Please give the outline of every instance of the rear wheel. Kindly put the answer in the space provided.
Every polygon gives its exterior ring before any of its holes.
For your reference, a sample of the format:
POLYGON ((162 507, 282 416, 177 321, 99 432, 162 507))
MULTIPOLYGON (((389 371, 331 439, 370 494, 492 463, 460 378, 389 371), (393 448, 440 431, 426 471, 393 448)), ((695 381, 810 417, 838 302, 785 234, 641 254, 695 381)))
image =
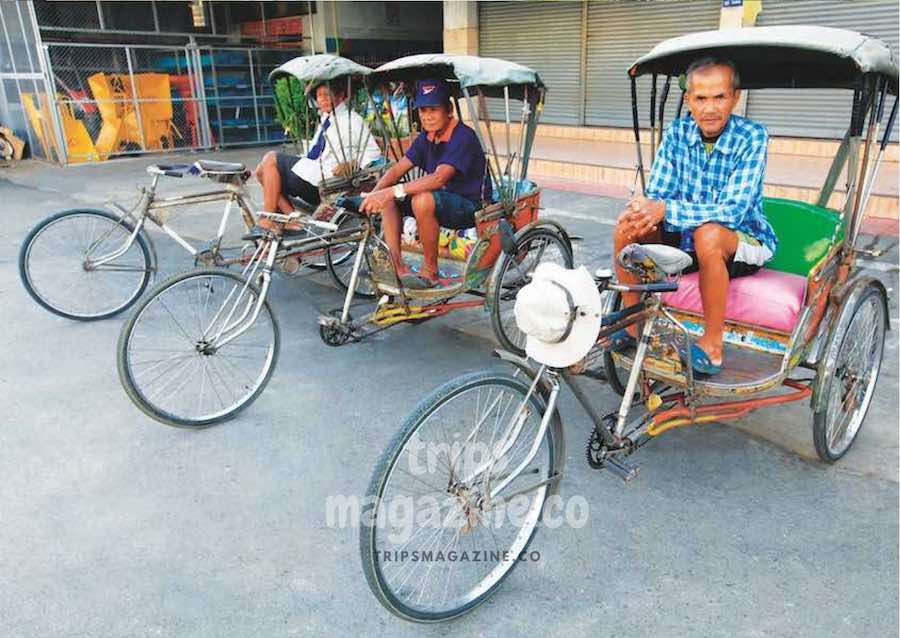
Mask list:
POLYGON ((877 286, 868 286, 856 301, 850 312, 849 322, 840 321, 825 356, 826 367, 831 373, 822 389, 824 400, 822 408, 814 413, 813 439, 817 453, 823 461, 834 462, 843 456, 855 441, 871 402, 881 365, 887 321, 883 292, 877 286))
MULTIPOLYGON (((346 291, 349 286, 359 242, 354 240, 329 247, 326 252, 326 262, 328 271, 332 279, 341 289, 346 291)), ((376 290, 372 282, 368 268, 368 260, 363 257, 354 295, 364 299, 373 299, 376 295, 376 290)), ((352 230, 359 228, 366 222, 358 216, 350 214, 345 214, 336 222, 338 226, 337 232, 352 230)))
POLYGON ((25 289, 36 302, 49 311, 65 318, 84 321, 106 319, 124 311, 140 297, 150 281, 152 264, 149 247, 143 233, 138 233, 132 244, 117 257, 105 263, 94 263, 123 249, 135 228, 111 212, 91 209, 77 209, 59 212, 40 222, 25 238, 19 253, 19 273, 25 289))
POLYGON ((487 600, 514 569, 526 551, 539 524, 556 469, 552 428, 538 441, 544 405, 536 394, 529 395, 529 385, 505 373, 483 372, 461 376, 437 389, 414 410, 383 454, 373 474, 361 516, 360 545, 363 570, 374 595, 391 613, 416 622, 438 622, 460 616, 487 600), (529 461, 528 456, 533 447, 538 451, 529 461), (462 560, 461 553, 468 552, 469 561, 462 560))
POLYGON ((493 331, 500 344, 505 350, 520 356, 525 356, 525 335, 517 326, 514 314, 514 303, 519 290, 531 281, 531 276, 538 264, 548 262, 556 263, 566 268, 573 268, 572 250, 568 241, 555 229, 543 227, 529 229, 516 239, 515 252, 511 255, 504 252, 500 256, 492 274, 491 293, 491 318, 493 331))

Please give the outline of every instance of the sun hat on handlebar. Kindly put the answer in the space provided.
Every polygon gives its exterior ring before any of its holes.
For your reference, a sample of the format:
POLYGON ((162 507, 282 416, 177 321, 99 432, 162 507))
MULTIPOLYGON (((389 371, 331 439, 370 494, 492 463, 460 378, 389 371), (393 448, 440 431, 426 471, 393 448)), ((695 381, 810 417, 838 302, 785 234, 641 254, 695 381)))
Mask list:
POLYGON ((585 267, 567 269, 555 263, 547 262, 540 264, 534 271, 532 281, 521 289, 517 295, 514 310, 517 326, 527 335, 526 354, 537 362, 555 367, 567 367, 583 359, 595 342, 601 327, 602 299, 593 279, 585 267))

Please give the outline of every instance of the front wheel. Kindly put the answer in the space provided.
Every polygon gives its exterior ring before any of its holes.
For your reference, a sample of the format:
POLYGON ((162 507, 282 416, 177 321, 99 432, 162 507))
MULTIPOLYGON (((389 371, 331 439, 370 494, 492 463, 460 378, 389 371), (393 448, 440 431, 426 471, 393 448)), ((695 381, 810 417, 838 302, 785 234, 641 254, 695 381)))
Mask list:
POLYGON ((391 613, 416 622, 436 622, 452 619, 473 609, 491 596, 523 557, 540 522, 556 466, 552 428, 538 441, 544 406, 541 399, 521 380, 507 374, 483 372, 466 375, 443 385, 421 402, 403 424, 375 467, 361 514, 360 547, 363 570, 373 594, 391 613))
POLYGON ((26 237, 21 247, 18 261, 20 277, 27 292, 41 306, 57 315, 73 320, 88 321, 110 318, 130 307, 144 292, 151 278, 152 264, 149 247, 143 233, 138 233, 129 245, 134 228, 123 219, 107 211, 91 209, 76 209, 56 213, 40 222, 26 237))
POLYGON ((813 437, 817 453, 823 461, 833 462, 841 458, 850 448, 858 434, 871 401, 881 365, 887 319, 883 294, 880 288, 870 285, 862 293, 849 311, 849 321, 840 321, 825 356, 827 368, 830 372, 822 389, 824 400, 822 408, 814 413, 813 437))
POLYGON ((209 269, 179 274, 159 284, 134 310, 123 327, 117 346, 118 375, 130 399, 147 415, 165 424, 178 427, 203 427, 229 419, 251 404, 264 389, 276 365, 280 341, 279 325, 267 301, 257 287, 239 274, 223 270, 209 269), (224 338, 241 330, 240 335, 224 344, 224 338))
POLYGON ((572 245, 554 228, 538 227, 526 231, 516 238, 515 251, 512 255, 502 252, 491 276, 491 319, 493 331, 501 346, 506 350, 519 356, 525 356, 525 346, 526 336, 518 327, 515 320, 514 309, 515 300, 519 290, 531 281, 531 276, 538 264, 546 262, 556 263, 568 269, 573 267, 572 245))

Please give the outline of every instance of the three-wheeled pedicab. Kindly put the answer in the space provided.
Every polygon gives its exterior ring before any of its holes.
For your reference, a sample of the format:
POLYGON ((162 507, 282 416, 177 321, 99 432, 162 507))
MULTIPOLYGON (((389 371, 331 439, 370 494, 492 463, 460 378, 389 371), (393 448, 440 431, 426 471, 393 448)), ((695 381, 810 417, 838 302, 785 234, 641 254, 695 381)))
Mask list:
MULTIPOLYGON (((814 446, 822 460, 833 463, 847 452, 859 432, 877 382, 888 319, 885 285, 857 264, 856 243, 868 197, 897 112, 895 99, 879 147, 877 140, 889 95, 897 96, 898 70, 888 45, 851 31, 808 27, 775 27, 697 33, 663 42, 629 68, 635 117, 634 128, 640 158, 635 79, 648 73, 665 80, 659 104, 650 96, 654 139, 660 139, 668 86, 696 59, 713 53, 735 60, 745 88, 844 88, 854 93, 849 128, 816 204, 766 198, 763 207, 779 238, 777 253, 762 271, 729 283, 724 364, 721 374, 700 379, 683 356, 703 325, 696 275, 679 276, 692 259, 684 252, 667 246, 631 244, 617 256, 620 264, 641 277, 639 285, 614 282, 607 271, 594 277, 596 287, 610 298, 623 291, 642 292, 640 303, 625 308, 598 310, 599 340, 580 363, 562 369, 501 352, 499 356, 516 366, 514 375, 489 371, 462 376, 437 389, 412 412, 374 470, 359 536, 363 568, 374 594, 392 613, 416 621, 438 621, 461 615, 485 600, 519 562, 552 502, 565 466, 565 443, 558 402, 564 381, 592 419, 592 429, 586 451, 589 464, 629 481, 638 469, 624 460, 646 443, 672 428, 738 418, 757 408, 802 400, 811 401, 814 446), (603 417, 572 377, 587 371, 604 356, 612 379, 627 371, 620 409, 603 417), (606 337, 639 321, 642 325, 637 347, 612 357, 603 351, 606 337), (826 207, 842 169, 847 171, 846 197, 839 210, 826 207), (432 560, 439 549, 443 555, 480 550, 481 562, 432 560)), ((587 309, 575 308, 569 318, 587 309)))
MULTIPOLYGON (((366 78, 372 107, 378 114, 388 159, 398 161, 412 141, 402 122, 417 122, 412 97, 418 79, 444 79, 451 87, 457 117, 472 127, 482 146, 493 188, 475 213, 476 231, 464 233, 443 228, 440 239, 441 267, 449 283, 426 290, 404 288, 396 272, 386 243, 368 225, 351 266, 341 270, 349 288, 343 307, 320 319, 320 334, 325 343, 336 346, 357 340, 401 322, 420 322, 458 309, 484 306, 490 313, 494 333, 503 348, 522 354, 524 340, 513 319, 512 309, 517 291, 530 280, 530 273, 539 262, 555 262, 571 267, 572 253, 570 238, 558 223, 538 218, 540 189, 528 179, 528 165, 537 125, 543 106, 545 89, 537 73, 526 67, 499 59, 437 54, 407 56, 381 66, 366 78), (353 296, 379 297, 373 310, 354 320, 350 313, 353 296), (395 113, 389 101, 377 102, 375 96, 395 95, 406 91, 407 113, 395 113), (364 288, 359 285, 361 271, 366 275, 364 288), (464 294, 475 299, 457 300, 464 294)), ((404 233, 404 256, 413 263, 421 249, 413 230, 404 233)), ((342 200, 344 206, 356 210, 362 198, 342 200)), ((414 169, 403 178, 407 181, 421 176, 414 169)))
MULTIPOLYGON (((336 283, 344 285, 337 271, 351 258, 362 233, 359 216, 335 205, 335 199, 371 188, 386 166, 382 160, 359 166, 371 134, 367 126, 351 135, 350 108, 345 120, 341 112, 330 119, 334 133, 323 137, 327 144, 337 144, 332 153, 347 167, 343 174, 321 179, 319 189, 322 200, 317 208, 298 199, 291 202, 298 209, 289 214, 259 212, 260 216, 300 227, 287 233, 255 230, 245 238, 248 242, 238 262, 242 267, 240 274, 222 269, 199 269, 176 275, 158 284, 136 307, 123 326, 117 348, 119 377, 129 397, 146 414, 168 425, 191 427, 209 425, 227 419, 249 405, 262 391, 276 365, 280 339, 278 323, 266 297, 275 267, 290 275, 304 265, 328 269, 336 283)), ((284 76, 298 80, 303 88, 327 82, 333 94, 339 87, 348 98, 361 89, 360 81, 371 70, 347 59, 332 55, 322 54, 293 59, 271 72, 271 80, 284 76)))

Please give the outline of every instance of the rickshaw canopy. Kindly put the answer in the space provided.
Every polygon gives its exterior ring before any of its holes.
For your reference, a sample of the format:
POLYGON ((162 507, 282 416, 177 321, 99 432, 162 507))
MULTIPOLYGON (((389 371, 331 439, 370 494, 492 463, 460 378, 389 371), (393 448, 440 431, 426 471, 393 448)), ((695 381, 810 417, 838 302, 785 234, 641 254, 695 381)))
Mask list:
POLYGON ((734 61, 740 72, 742 88, 861 88, 865 75, 876 74, 887 78, 890 92, 896 94, 898 87, 898 65, 894 52, 882 40, 850 30, 812 26, 775 26, 740 29, 726 29, 693 33, 663 41, 631 65, 628 72, 632 77, 651 73, 676 76, 684 73, 693 60, 706 55, 724 55, 734 61))
POLYGON ((303 82, 320 81, 328 81, 347 76, 354 77, 363 77, 371 74, 371 69, 346 58, 330 54, 317 54, 293 58, 270 72, 268 80, 273 81, 280 77, 291 76, 303 82))
POLYGON ((376 83, 392 81, 405 81, 429 78, 457 80, 461 88, 479 87, 487 96, 500 97, 504 95, 504 87, 508 87, 511 97, 522 97, 524 87, 544 88, 544 84, 536 71, 522 65, 501 59, 462 55, 432 54, 420 54, 400 58, 380 66, 369 76, 369 80, 376 83))

